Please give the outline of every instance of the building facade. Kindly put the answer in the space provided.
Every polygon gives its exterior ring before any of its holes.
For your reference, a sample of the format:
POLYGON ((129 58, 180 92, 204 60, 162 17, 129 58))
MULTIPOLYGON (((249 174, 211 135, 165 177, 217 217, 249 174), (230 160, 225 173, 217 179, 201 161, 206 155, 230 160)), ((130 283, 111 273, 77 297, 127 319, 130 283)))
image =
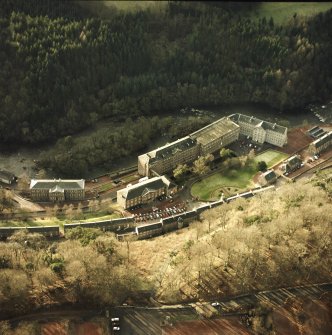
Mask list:
POLYGON ((261 120, 252 116, 251 117, 241 114, 232 114, 229 118, 233 121, 240 126, 240 134, 249 137, 254 141, 262 145, 265 142, 272 144, 276 146, 283 147, 287 142, 287 128, 276 124, 261 120))
POLYGON ((217 151, 238 139, 240 131, 240 127, 228 118, 224 117, 197 131, 189 135, 155 150, 149 152, 138 157, 138 173, 141 175, 148 176, 156 174, 160 175, 171 170, 175 169, 177 165, 182 164, 190 163, 197 159, 199 156, 203 156, 217 151))
POLYGON ((32 179, 30 183, 30 190, 32 199, 36 201, 53 201, 51 202, 74 200, 83 200, 85 196, 85 182, 83 179, 79 180, 63 180, 59 179, 49 180, 42 180, 32 179))
POLYGON ((191 134, 176 141, 142 155, 138 156, 138 173, 143 176, 160 175, 172 170, 179 164, 191 163, 199 157, 216 152, 222 148, 238 140, 240 134, 251 137, 256 142, 261 144, 265 142, 281 147, 287 143, 287 128, 251 117, 240 114, 233 114, 228 117, 224 117, 191 134))
POLYGON ((309 153, 313 155, 318 154, 326 150, 330 147, 332 146, 332 131, 329 132, 316 140, 310 144, 308 149, 309 153))
POLYGON ((149 179, 133 185, 129 185, 125 188, 117 191, 117 203, 125 209, 130 208, 137 205, 149 203, 153 201, 158 197, 164 195, 168 195, 171 187, 171 183, 164 175, 159 177, 154 177, 149 179))
POLYGON ((146 176, 152 175, 155 171, 159 176, 160 175, 175 168, 178 164, 182 164, 194 161, 199 155, 199 147, 196 140, 191 138, 188 136, 183 138, 169 144, 145 154, 138 156, 138 174, 146 176))

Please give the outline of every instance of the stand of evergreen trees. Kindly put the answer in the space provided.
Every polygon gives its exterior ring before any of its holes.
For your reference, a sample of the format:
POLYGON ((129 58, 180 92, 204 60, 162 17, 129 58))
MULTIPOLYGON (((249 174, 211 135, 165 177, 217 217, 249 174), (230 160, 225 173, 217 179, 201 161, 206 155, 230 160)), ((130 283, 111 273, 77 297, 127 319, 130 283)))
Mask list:
POLYGON ((264 18, 257 22, 228 6, 217 6, 200 2, 169 2, 164 12, 140 11, 134 13, 114 12, 109 19, 96 18, 73 2, 47 0, 43 1, 5 0, 0 2, 0 141, 7 143, 13 142, 36 143, 55 139, 72 134, 93 124, 100 119, 111 117, 121 120, 149 115, 186 106, 207 106, 238 102, 254 102, 265 103, 281 110, 301 108, 308 103, 330 98, 332 90, 332 10, 307 20, 297 16, 286 26, 275 25, 272 19, 264 18))

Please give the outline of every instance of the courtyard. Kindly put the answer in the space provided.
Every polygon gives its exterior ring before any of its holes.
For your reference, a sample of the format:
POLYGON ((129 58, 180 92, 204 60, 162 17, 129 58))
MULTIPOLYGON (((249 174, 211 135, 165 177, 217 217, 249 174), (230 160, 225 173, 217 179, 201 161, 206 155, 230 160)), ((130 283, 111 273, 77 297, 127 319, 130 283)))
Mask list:
POLYGON ((240 169, 232 169, 222 170, 207 177, 193 184, 191 191, 192 196, 204 201, 211 201, 218 200, 222 193, 226 196, 233 195, 240 192, 253 185, 252 180, 253 176, 258 172, 254 164, 243 167, 240 169))

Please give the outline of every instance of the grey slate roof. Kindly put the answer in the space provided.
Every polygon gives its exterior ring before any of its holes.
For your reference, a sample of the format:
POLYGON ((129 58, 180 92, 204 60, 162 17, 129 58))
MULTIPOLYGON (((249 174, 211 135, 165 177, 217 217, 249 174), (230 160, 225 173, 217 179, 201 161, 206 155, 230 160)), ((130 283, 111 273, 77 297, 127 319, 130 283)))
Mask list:
POLYGON ((312 141, 312 145, 313 145, 317 148, 321 146, 327 142, 332 140, 332 131, 330 131, 330 132, 326 134, 320 138, 316 140, 313 143, 312 141))
POLYGON ((121 190, 123 194, 122 195, 125 199, 130 200, 136 198, 140 196, 144 196, 150 192, 154 192, 166 186, 167 186, 164 182, 162 178, 163 177, 154 177, 144 182, 133 185, 122 190, 121 190))
POLYGON ((64 189, 58 185, 57 185, 49 191, 52 193, 59 192, 63 193, 64 191, 64 189))
POLYGON ((262 125, 263 129, 267 130, 271 130, 279 133, 284 134, 287 128, 285 127, 280 126, 275 123, 274 124, 266 121, 262 121, 262 125))
POLYGON ((187 137, 181 139, 166 145, 153 151, 148 153, 151 159, 151 162, 161 159, 164 159, 173 155, 177 153, 177 152, 184 151, 196 145, 197 141, 187 136, 187 137))
POLYGON ((15 175, 12 173, 4 170, 0 170, 0 178, 1 178, 9 180, 13 180, 15 179, 15 175))
POLYGON ((254 126, 261 126, 262 128, 266 130, 270 130, 284 134, 287 129, 288 128, 270 122, 261 120, 252 116, 243 115, 243 114, 236 113, 229 116, 230 119, 236 123, 241 122, 242 122, 253 125, 254 126))
POLYGON ((268 182, 276 178, 277 177, 274 171, 275 170, 270 170, 266 171, 264 174, 263 172, 263 176, 267 182, 268 182))
POLYGON ((311 134, 315 132, 315 131, 319 129, 319 126, 315 126, 313 127, 307 131, 309 132, 307 133, 311 134))
POLYGON ((301 163, 302 162, 300 158, 299 157, 295 155, 296 156, 293 156, 289 158, 286 160, 286 164, 287 164, 291 167, 296 166, 296 165, 301 163))
POLYGON ((63 180, 59 179, 49 180, 42 180, 32 179, 30 185, 30 189, 49 189, 47 190, 53 189, 56 187, 61 188, 65 190, 75 190, 84 189, 85 182, 86 181, 82 179, 80 180, 63 180))

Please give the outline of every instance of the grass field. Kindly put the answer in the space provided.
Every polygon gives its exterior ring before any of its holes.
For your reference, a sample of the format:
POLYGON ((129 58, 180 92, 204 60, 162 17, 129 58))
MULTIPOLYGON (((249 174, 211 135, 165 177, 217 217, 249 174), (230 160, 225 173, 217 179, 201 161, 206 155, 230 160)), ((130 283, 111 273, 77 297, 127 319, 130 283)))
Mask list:
POLYGON ((128 11, 134 11, 138 9, 146 9, 150 8, 159 7, 161 8, 166 6, 167 5, 167 1, 103 1, 103 3, 107 6, 114 6, 118 9, 128 11))
POLYGON ((197 197, 202 200, 214 200, 218 199, 219 193, 218 191, 223 191, 223 188, 229 187, 236 192, 244 189, 251 184, 251 181, 253 177, 257 172, 255 168, 251 166, 237 170, 233 169, 223 172, 218 172, 196 183, 192 186, 191 193, 193 196, 197 197))
POLYGON ((106 19, 114 14, 114 10, 130 12, 136 12, 136 11, 149 9, 153 11, 159 12, 164 11, 167 5, 167 1, 101 1, 92 0, 88 1, 77 1, 78 4, 84 8, 87 9, 96 15, 102 18, 106 19))
POLYGON ((262 153, 256 156, 254 159, 255 162, 264 161, 265 161, 267 165, 269 168, 280 162, 289 157, 289 155, 273 150, 267 150, 262 153))
POLYGON ((40 226, 50 226, 57 225, 62 226, 65 224, 75 222, 87 222, 100 221, 118 218, 121 216, 117 213, 107 214, 106 211, 102 211, 98 213, 84 213, 85 219, 72 219, 72 220, 53 217, 51 218, 43 218, 29 219, 25 221, 13 220, 4 220, 0 222, 0 227, 22 227, 29 226, 27 227, 40 226))
POLYGON ((268 19, 272 16, 275 23, 282 24, 286 23, 292 18, 295 12, 300 16, 312 16, 317 14, 328 10, 332 8, 332 2, 260 2, 250 13, 251 18, 260 18, 265 17, 268 19))

